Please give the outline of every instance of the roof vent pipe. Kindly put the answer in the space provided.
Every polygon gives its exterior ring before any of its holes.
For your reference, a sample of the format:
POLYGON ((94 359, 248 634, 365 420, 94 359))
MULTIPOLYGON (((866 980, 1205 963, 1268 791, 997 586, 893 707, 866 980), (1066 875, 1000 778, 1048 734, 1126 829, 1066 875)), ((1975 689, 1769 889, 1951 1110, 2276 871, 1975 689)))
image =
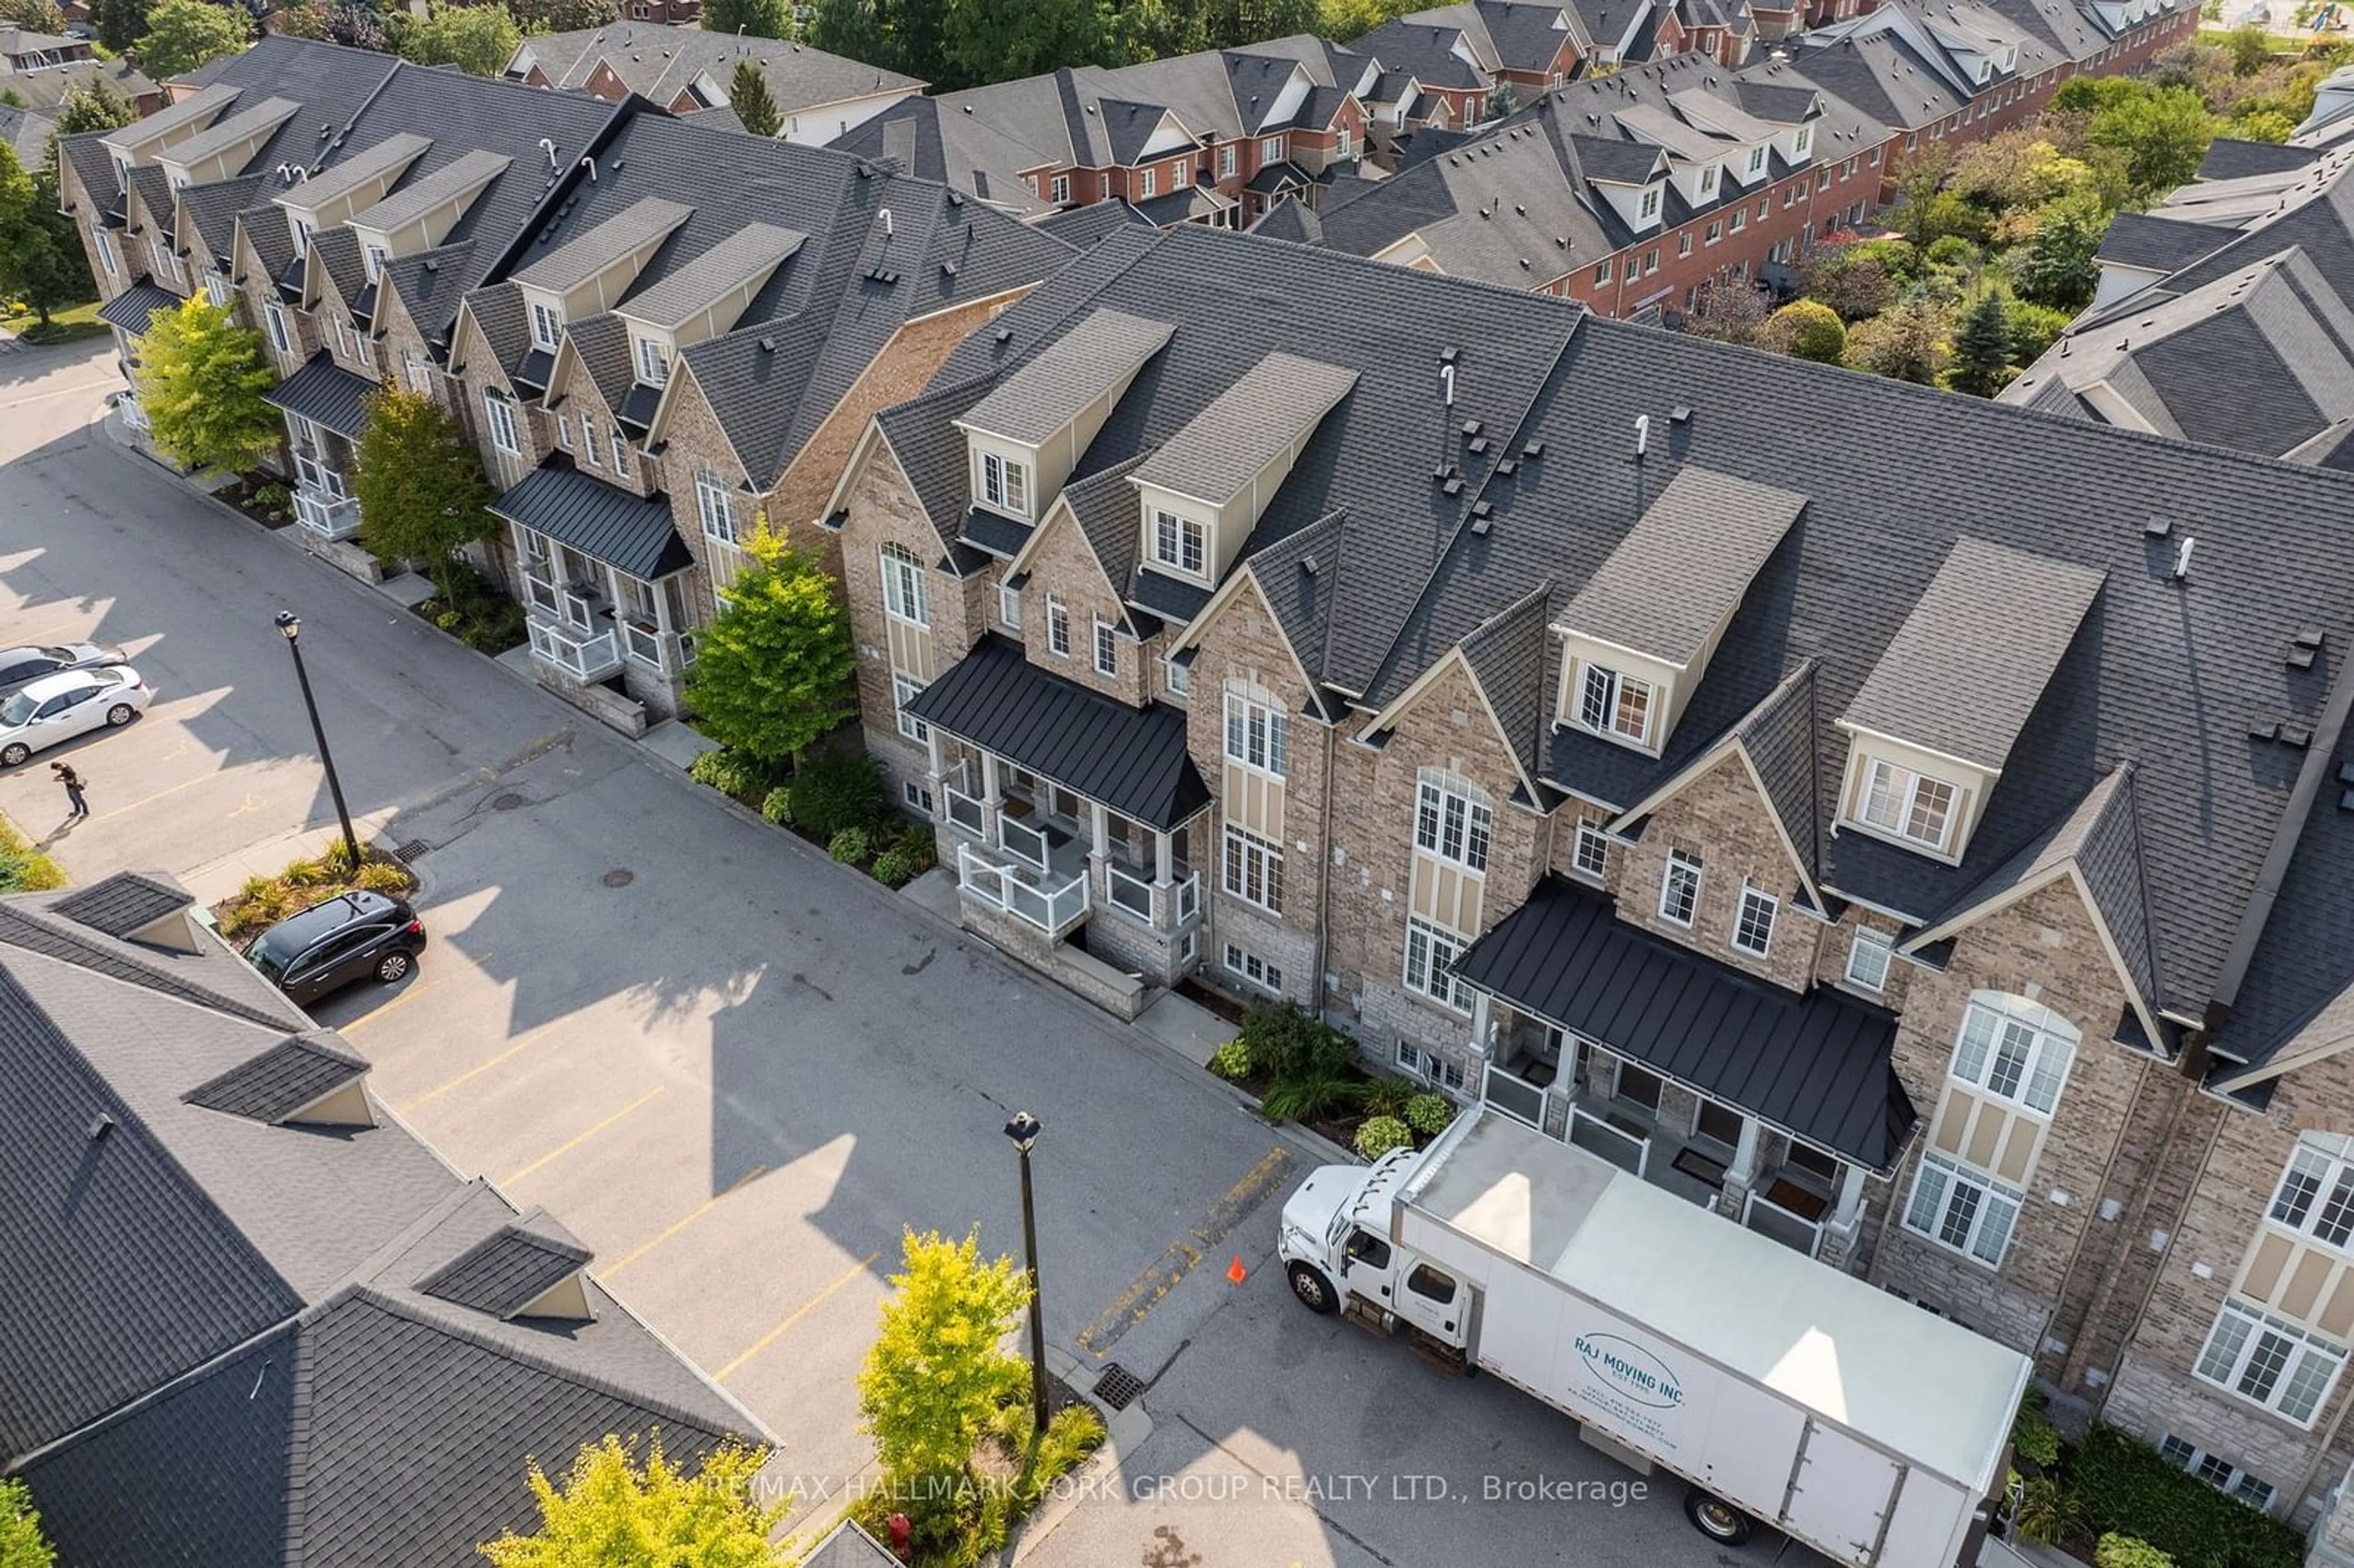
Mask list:
POLYGON ((593 155, 584 154, 578 166, 586 169, 590 184, 594 185, 597 180, 597 166, 593 155))
POLYGON ((552 172, 558 167, 557 144, 552 139, 544 137, 538 140, 538 145, 546 157, 549 168, 552 172))
POLYGON ((1454 405, 1456 387, 1456 366, 1451 363, 1443 363, 1440 366, 1440 376, 1443 392, 1443 405, 1450 409, 1454 405))
POLYGON ((2181 584, 2188 581, 2196 541, 2195 536, 2187 536, 2181 544, 2170 575, 2171 579, 2181 584))
POLYGON ((892 237, 894 233, 893 220, 890 209, 885 207, 878 209, 878 221, 883 233, 886 238, 892 237))
POLYGON ((1647 456, 1649 433, 1650 422, 1649 415, 1645 413, 1637 415, 1634 427, 1636 439, 1635 456, 1638 461, 1647 456))

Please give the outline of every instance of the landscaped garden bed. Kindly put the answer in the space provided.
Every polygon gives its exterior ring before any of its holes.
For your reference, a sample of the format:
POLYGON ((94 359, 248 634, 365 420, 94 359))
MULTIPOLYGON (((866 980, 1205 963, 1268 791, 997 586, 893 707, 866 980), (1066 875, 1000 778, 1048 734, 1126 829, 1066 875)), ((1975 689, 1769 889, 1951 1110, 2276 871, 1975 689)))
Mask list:
POLYGON ((837 744, 815 747, 792 775, 723 747, 699 756, 690 769, 693 778, 726 794, 773 824, 789 829, 824 851, 835 861, 859 869, 896 889, 932 868, 936 844, 929 826, 908 819, 891 807, 879 765, 862 752, 837 744))
POLYGON ((289 526, 294 520, 292 492, 284 482, 260 471, 239 476, 228 483, 210 493, 215 498, 227 503, 263 527, 275 530, 289 526))
POLYGON ((0 818, 0 893, 47 891, 66 886, 64 873, 48 856, 30 842, 5 818, 0 818))
POLYGON ((1405 1078, 1367 1074, 1357 1065, 1355 1044, 1343 1033, 1292 1004, 1255 1003, 1246 1011, 1238 1035, 1214 1053, 1209 1070, 1257 1097, 1261 1116, 1273 1122, 1297 1122, 1369 1160, 1399 1148, 1422 1146, 1453 1121, 1457 1107, 1444 1097, 1405 1078))
POLYGON ((415 891, 418 881, 406 866, 388 857, 368 853, 355 870, 350 868, 340 845, 316 856, 293 862, 274 876, 250 876, 236 895, 211 906, 221 935, 240 948, 268 927, 311 906, 356 889, 404 898, 415 891))
POLYGON ((504 592, 493 578, 464 562, 453 559, 443 566, 441 576, 447 579, 448 594, 441 593, 441 577, 435 578, 437 593, 415 605, 413 612, 476 651, 493 657, 523 643, 527 640, 526 612, 521 604, 504 592))

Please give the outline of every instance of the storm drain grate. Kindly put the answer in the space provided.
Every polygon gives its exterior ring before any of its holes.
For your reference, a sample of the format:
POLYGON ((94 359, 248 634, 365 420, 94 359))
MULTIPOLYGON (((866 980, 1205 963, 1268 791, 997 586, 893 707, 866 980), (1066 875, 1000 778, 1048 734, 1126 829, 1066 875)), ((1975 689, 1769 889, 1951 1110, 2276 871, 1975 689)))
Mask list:
POLYGON ((1124 1410, 1145 1391, 1146 1384, 1119 1362, 1108 1362, 1093 1389, 1094 1396, 1114 1411, 1124 1410))
POLYGON ((412 864, 429 853, 432 847, 428 841, 418 839, 398 845, 394 851, 395 858, 404 863, 412 864))

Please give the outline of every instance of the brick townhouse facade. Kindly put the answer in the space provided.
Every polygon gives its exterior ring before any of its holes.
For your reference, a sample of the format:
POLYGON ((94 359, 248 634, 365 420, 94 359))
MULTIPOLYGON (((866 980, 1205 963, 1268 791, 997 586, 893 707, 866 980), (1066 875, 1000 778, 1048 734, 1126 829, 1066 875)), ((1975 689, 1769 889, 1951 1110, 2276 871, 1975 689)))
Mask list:
POLYGON ((2354 853, 2342 527, 2354 496, 2337 477, 2058 420, 1607 322, 1564 302, 1235 236, 1136 229, 1113 235, 955 350, 925 393, 873 420, 831 501, 857 641, 867 747, 934 829, 967 926, 1079 992, 1128 1015, 1176 978, 1299 1003, 1352 1033, 1369 1062, 1530 1123, 2035 1356, 2041 1375, 2254 1504, 2306 1525, 2327 1514, 2350 1456, 2338 1426, 2354 1311, 2354 1064, 2342 1052, 2354 926, 2341 857, 2354 853), (1793 412, 1882 435, 1897 465, 1782 437, 1793 412))
POLYGON ((152 313, 200 290, 261 334, 289 429, 283 462, 304 542, 351 571, 374 573, 348 478, 370 391, 387 383, 430 394, 449 406, 481 449, 506 532, 475 558, 525 605, 535 673, 607 722, 632 731, 676 712, 695 645, 758 522, 822 550, 828 537, 808 532, 852 443, 875 410, 919 390, 941 359, 991 313, 1073 254, 1066 244, 927 182, 894 176, 844 155, 680 121, 647 106, 468 78, 330 46, 276 37, 201 75, 183 101, 149 121, 66 143, 64 199, 88 242, 127 376, 152 313))
POLYGON ((2129 72, 2191 37, 2198 17, 2190 5, 2073 7, 2050 0, 1968 0, 1933 8, 1903 0, 1799 36, 1767 58, 1730 72, 1704 55, 1687 54, 1556 88, 1473 139, 1445 139, 1384 180, 1345 188, 1315 210, 1280 208, 1265 220, 1266 233, 1447 274, 1568 296, 1609 317, 1688 305, 1699 283, 1720 276, 1787 283, 1797 260, 1825 234, 1860 225, 1893 198, 1901 161, 1925 145, 1978 143, 2039 115, 2069 76, 2129 72))

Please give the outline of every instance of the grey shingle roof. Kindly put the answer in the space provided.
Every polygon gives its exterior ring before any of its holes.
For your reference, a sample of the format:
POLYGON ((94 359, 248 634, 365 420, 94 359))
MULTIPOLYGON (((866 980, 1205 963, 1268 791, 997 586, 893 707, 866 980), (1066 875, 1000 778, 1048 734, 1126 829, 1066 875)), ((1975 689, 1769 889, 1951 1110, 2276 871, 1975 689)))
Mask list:
POLYGON ((586 1266, 593 1255, 544 1210, 535 1209, 491 1234, 418 1282, 417 1288, 427 1295, 502 1319, 514 1317, 586 1266))
POLYGON ((315 206, 344 196, 374 180, 396 179, 432 145, 432 138, 404 130, 356 146, 346 154, 325 164, 306 180, 284 192, 285 196, 315 206))
POLYGON ((2102 261, 2171 271, 2200 258, 2230 240, 2236 231, 2228 228, 2126 211, 2114 217, 2097 254, 2102 261))
POLYGON ((474 188, 504 175, 515 161, 509 154, 476 148, 468 151, 432 173, 412 179, 351 217, 354 225, 389 232, 474 188))
POLYGON ((347 437, 357 438, 366 424, 366 397, 376 389, 375 382, 336 366, 328 352, 322 350, 292 376, 264 392, 264 400, 347 437))
POLYGON ((2321 155, 2319 149, 2219 136, 2211 142, 2197 173, 2200 180, 2226 180, 2302 168, 2317 161, 2321 155))
POLYGON ((1161 486, 1218 506, 1226 505, 1282 454, 1307 438, 1357 384, 1358 371, 1277 350, 1260 359, 1160 446, 1136 472, 1138 482, 1161 486))
POLYGON ((618 310, 631 319, 670 331, 712 305, 723 294, 775 268, 807 243, 807 234, 763 222, 751 222, 673 270, 656 284, 628 298, 618 310))
POLYGON ((1465 637, 1461 649, 1522 769, 1532 776, 1538 767, 1548 705, 1545 675, 1547 661, 1546 604, 1551 585, 1543 583, 1465 637))
POLYGON ((187 1091, 181 1097, 187 1104, 270 1125, 298 1119, 298 1114, 365 1074, 368 1065, 331 1033, 314 1030, 291 1034, 262 1052, 187 1091))
POLYGON ((231 148, 249 137, 273 134, 300 112, 302 105, 293 99, 273 95, 253 103, 241 97, 232 111, 202 132, 169 145, 162 154, 182 164, 194 164, 231 148))
POLYGON ((559 457, 546 462, 491 503, 494 514, 543 533, 632 577, 650 581, 688 568, 694 559, 676 533, 668 503, 661 499, 647 499, 588 475, 559 457))
POLYGON ((1083 206, 1059 209, 1033 220, 1033 226, 1076 247, 1085 248, 1121 228, 1132 226, 1151 227, 1150 222, 1125 200, 1116 198, 1083 206))
POLYGON ((1822 719, 1815 705, 1815 664, 1808 660, 1735 726, 1734 734, 1758 773, 1769 804, 1796 849, 1804 872, 1811 879, 1819 878, 1821 821, 1818 740, 1822 719))
POLYGON ((1157 704, 1140 711, 1031 664, 1019 646, 990 632, 965 657, 906 705, 906 712, 1148 826, 1168 831, 1189 820, 1209 803, 1209 794, 1186 750, 1184 714, 1157 704))
POLYGON ((650 196, 584 230, 575 230, 563 243, 543 252, 514 274, 514 281, 559 292, 577 286, 634 250, 655 243, 684 223, 695 210, 683 203, 650 196))
POLYGON ((1561 613, 1562 628, 1637 652, 1679 668, 1687 667, 1738 606, 1753 579, 1795 523, 1807 502, 1801 494, 1687 465, 1670 482, 1561 613))
POLYGON ((799 1568, 891 1568, 899 1560, 864 1532, 854 1521, 846 1520, 823 1537, 799 1568))
POLYGON ((1842 715, 1845 722, 1955 758, 1991 772, 1999 771, 2101 588, 2104 572, 1967 536, 1957 540, 1842 715))
POLYGON ((1875 1171, 1889 1168, 1917 1118, 1892 1065, 1894 1017, 1824 988, 1798 996, 1687 948, 1649 936, 1618 918, 1612 899, 1549 875, 1522 905, 1474 943, 1456 966, 1464 983, 1608 1047, 1875 1171))
POLYGON ((620 22, 593 29, 533 36, 520 52, 537 61, 556 87, 584 88, 600 66, 610 69, 628 89, 666 107, 699 78, 708 76, 725 92, 739 59, 756 60, 779 110, 788 113, 893 90, 915 91, 924 85, 918 79, 800 43, 646 23, 620 22))
POLYGON ((53 913, 115 938, 126 938, 194 905, 193 895, 166 874, 123 871, 66 894, 48 906, 53 913))
POLYGON ((971 428, 1037 447, 1065 429, 1082 411, 1135 375, 1138 369, 1167 343, 1172 330, 1168 323, 1109 310, 1097 311, 964 413, 962 420, 971 428))

